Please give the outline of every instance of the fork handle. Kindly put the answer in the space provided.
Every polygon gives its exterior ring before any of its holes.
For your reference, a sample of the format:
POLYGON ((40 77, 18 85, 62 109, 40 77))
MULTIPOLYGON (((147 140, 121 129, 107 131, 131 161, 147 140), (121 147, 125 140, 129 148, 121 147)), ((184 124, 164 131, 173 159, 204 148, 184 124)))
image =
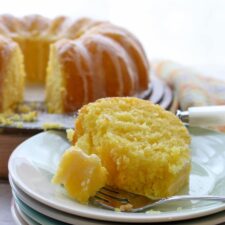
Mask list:
POLYGON ((174 196, 162 199, 159 199, 161 200, 149 204, 143 207, 137 208, 132 211, 135 212, 140 212, 159 205, 166 203, 179 201, 196 200, 212 201, 216 201, 225 202, 225 196, 205 195, 199 196, 181 195, 177 195, 179 196, 174 196))
POLYGON ((166 198, 159 201, 167 201, 167 202, 187 200, 196 200, 213 201, 223 201, 221 202, 225 201, 225 196, 221 196, 209 195, 196 196, 192 195, 194 196, 186 195, 180 195, 182 196, 177 195, 179 196, 175 196, 168 198, 166 198))
POLYGON ((207 106, 195 107, 191 107, 186 111, 183 112, 179 111, 177 112, 177 116, 184 122, 188 123, 191 126, 210 126, 225 125, 225 105, 221 105, 219 106, 207 106))

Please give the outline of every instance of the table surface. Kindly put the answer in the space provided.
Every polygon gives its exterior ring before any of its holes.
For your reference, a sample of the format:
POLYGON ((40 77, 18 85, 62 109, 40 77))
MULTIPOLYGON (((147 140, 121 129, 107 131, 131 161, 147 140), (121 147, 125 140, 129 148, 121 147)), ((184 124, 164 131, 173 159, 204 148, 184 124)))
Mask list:
POLYGON ((0 179, 0 224, 3 225, 13 225, 16 223, 13 220, 11 213, 11 208, 10 210, 11 203, 12 193, 11 195, 11 190, 10 186, 7 181, 1 181, 0 179))

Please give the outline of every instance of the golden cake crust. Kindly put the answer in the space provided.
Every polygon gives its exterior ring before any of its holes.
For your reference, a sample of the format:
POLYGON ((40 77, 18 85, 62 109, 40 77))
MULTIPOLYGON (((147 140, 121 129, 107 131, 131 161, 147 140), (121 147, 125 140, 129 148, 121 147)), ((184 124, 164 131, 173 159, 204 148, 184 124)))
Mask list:
POLYGON ((80 29, 82 34, 77 39, 69 41, 65 40, 57 42, 53 46, 58 55, 61 66, 65 84, 64 107, 64 111, 70 112, 76 110, 86 103, 91 102, 99 98, 110 96, 137 96, 148 89, 149 81, 149 71, 147 59, 140 44, 130 33, 123 29, 108 23, 103 23, 95 24, 90 30, 86 21, 85 25, 89 28, 85 31, 81 25, 80 29), (81 84, 75 88, 74 89, 74 84, 81 84))
POLYGON ((83 18, 76 20, 72 20, 66 16, 61 16, 51 19, 38 15, 30 15, 19 18, 7 14, 0 16, 0 34, 9 38, 18 43, 24 55, 25 68, 28 82, 34 82, 47 83, 46 98, 48 110, 55 113, 62 112, 71 112, 79 108, 86 103, 91 102, 99 98, 111 96, 138 96, 148 89, 149 81, 149 66, 147 58, 143 49, 140 43, 135 36, 128 31, 122 28, 105 21, 100 21, 87 18, 83 18), (63 76, 60 79, 61 88, 57 89, 62 107, 58 109, 52 106, 56 104, 54 94, 50 92, 57 90, 53 87, 48 89, 52 84, 48 84, 48 82, 57 82, 59 76, 63 76), (51 61, 61 64, 57 68, 59 71, 53 68, 46 68, 51 66, 56 67, 51 61), (49 52, 51 47, 52 53, 49 52))
POLYGON ((21 58, 22 57, 19 48, 18 44, 9 39, 5 37, 0 35, 0 112, 10 110, 9 106, 15 107, 15 104, 18 103, 22 101, 23 89, 24 76, 24 72, 23 68, 20 68, 20 63, 22 63, 21 58), (11 63, 13 57, 18 57, 18 64, 13 72, 16 77, 18 72, 19 73, 18 78, 13 79, 10 74, 9 78, 8 75, 10 69, 9 67, 15 65, 11 65, 12 61, 11 63), (15 92, 11 92, 11 90, 9 94, 7 91, 5 94, 5 89, 9 87, 10 86, 15 87, 15 92), (6 97, 10 99, 9 103, 5 102, 6 97), (9 84, 8 84, 9 79, 15 83, 9 84), (4 96, 7 95, 11 95, 15 94, 15 96, 4 96))

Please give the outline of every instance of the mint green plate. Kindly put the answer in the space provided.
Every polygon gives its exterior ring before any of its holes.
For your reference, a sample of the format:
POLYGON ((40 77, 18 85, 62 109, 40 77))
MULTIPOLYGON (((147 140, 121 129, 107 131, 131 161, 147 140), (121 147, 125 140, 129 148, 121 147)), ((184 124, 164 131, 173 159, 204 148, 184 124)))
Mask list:
MULTIPOLYGON (((191 219, 201 217, 225 210, 225 203, 217 202, 188 201, 164 205, 155 209, 149 213, 124 213, 111 211, 103 209, 90 205, 83 205, 69 198, 65 192, 64 189, 51 183, 52 176, 56 169, 61 156, 69 146, 64 133, 60 132, 43 132, 31 138, 18 146, 11 156, 9 162, 9 173, 14 183, 23 191, 33 199, 55 209, 71 214, 99 220, 119 222, 134 222, 138 223, 165 222, 191 219)), ((189 129, 192 139, 191 147, 192 153, 192 169, 190 177, 190 182, 189 186, 183 189, 181 193, 198 195, 206 194, 225 195, 225 134, 198 128, 189 129)))
POLYGON ((15 221, 17 225, 39 225, 41 224, 37 222, 30 217, 25 214, 18 205, 15 201, 13 198, 13 200, 11 210, 12 216, 13 214, 14 221, 15 221))

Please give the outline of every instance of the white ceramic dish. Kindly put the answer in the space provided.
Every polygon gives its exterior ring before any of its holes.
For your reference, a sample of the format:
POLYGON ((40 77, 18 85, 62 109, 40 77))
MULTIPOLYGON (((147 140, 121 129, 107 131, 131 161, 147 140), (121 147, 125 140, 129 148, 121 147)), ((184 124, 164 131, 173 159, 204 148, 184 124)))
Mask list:
MULTIPOLYGON (((69 198, 62 187, 53 185, 51 179, 57 167, 60 158, 65 149, 69 146, 64 134, 59 132, 44 132, 33 137, 21 144, 12 154, 9 161, 9 172, 15 184, 22 190, 31 197, 36 200, 51 207, 67 213, 83 217, 101 220, 117 222, 141 223, 152 222, 164 222, 190 219, 204 216, 219 212, 225 209, 225 203, 213 202, 201 202, 191 201, 187 202, 167 205, 161 207, 157 209, 161 213, 125 213, 110 211, 95 207, 91 205, 82 205, 69 198)), ((191 146, 192 152, 192 169, 189 187, 181 192, 192 194, 216 194, 225 195, 225 135, 220 133, 198 128, 192 128, 190 131, 192 138, 192 142, 191 146)))
POLYGON ((26 222, 30 225, 38 225, 42 224, 43 225, 69 225, 66 223, 62 223, 64 222, 58 221, 56 220, 46 216, 34 210, 28 206, 20 200, 15 196, 14 195, 15 205, 16 209, 20 212, 20 214, 26 222))
POLYGON ((27 224, 19 214, 15 207, 15 203, 13 199, 11 205, 11 213, 14 221, 16 225, 27 225, 27 224))
MULTIPOLYGON (((53 218, 60 221, 74 225, 97 225, 95 224, 102 225, 115 225, 115 223, 112 223, 108 221, 100 221, 88 219, 65 213, 52 208, 45 205, 33 199, 13 183, 12 179, 10 179, 10 183, 12 187, 13 193, 16 197, 17 198, 29 207, 34 210, 42 214, 51 218, 53 218)), ((224 222, 225 222, 225 211, 224 211, 211 215, 195 219, 184 221, 173 222, 164 224, 167 225, 173 224, 174 225, 197 225, 195 224, 201 225, 205 225, 220 224, 224 222)), ((29 215, 29 211, 27 211, 28 216, 29 215)), ((37 222, 38 221, 38 217, 36 217, 37 222)), ((161 225, 165 223, 161 223, 160 223, 161 225)), ((127 223, 123 224, 126 225, 127 223)))
POLYGON ((41 224, 35 221, 23 212, 19 206, 14 199, 14 209, 20 219, 21 218, 23 221, 23 225, 39 225, 41 224))
POLYGON ((110 222, 98 221, 84 218, 76 216, 72 214, 65 213, 50 207, 39 202, 34 199, 33 199, 13 183, 12 179, 10 179, 10 183, 12 188, 13 195, 15 196, 24 203, 31 208, 42 214, 51 218, 53 218, 60 221, 74 225, 96 225, 96 223, 100 225, 109 225, 110 222))
POLYGON ((36 223, 32 223, 34 222, 30 219, 25 215, 24 215, 16 203, 14 199, 12 199, 11 208, 11 213, 16 224, 17 225, 39 225, 36 223))

